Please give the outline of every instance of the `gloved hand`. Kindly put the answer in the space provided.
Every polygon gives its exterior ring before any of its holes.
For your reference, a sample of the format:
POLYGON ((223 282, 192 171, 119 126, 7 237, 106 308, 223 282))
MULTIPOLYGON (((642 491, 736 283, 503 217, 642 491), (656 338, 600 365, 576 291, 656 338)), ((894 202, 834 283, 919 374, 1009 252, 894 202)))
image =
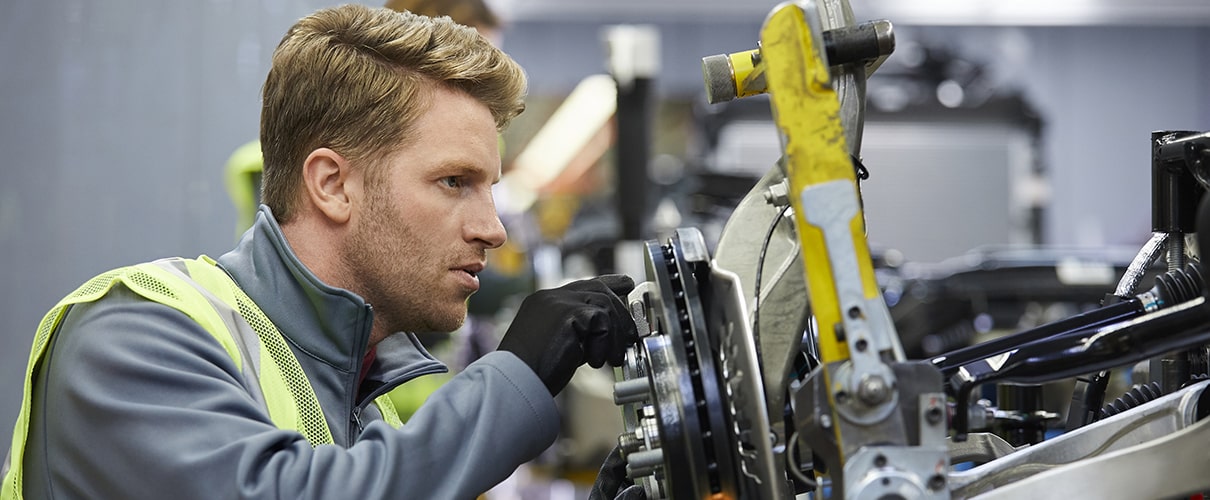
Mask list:
POLYGON ((637 340, 637 329, 623 299, 635 286, 631 278, 624 275, 606 275, 596 278, 573 282, 558 288, 537 291, 524 300, 497 349, 511 352, 531 367, 553 395, 559 393, 567 384, 578 367, 586 362, 596 369, 608 362, 615 367, 623 363, 626 349, 637 340))
POLYGON ((634 484, 626 475, 626 461, 621 454, 620 447, 615 447, 608 456, 601 466, 598 476, 589 494, 589 500, 647 500, 646 492, 642 487, 634 484))

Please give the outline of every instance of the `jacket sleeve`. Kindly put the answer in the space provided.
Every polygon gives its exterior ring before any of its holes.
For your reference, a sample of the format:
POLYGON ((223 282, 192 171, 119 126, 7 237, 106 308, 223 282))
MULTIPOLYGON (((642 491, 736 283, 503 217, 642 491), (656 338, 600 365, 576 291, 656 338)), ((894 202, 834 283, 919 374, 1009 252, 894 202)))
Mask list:
POLYGON ((143 300, 119 285, 103 301, 75 306, 68 314, 37 374, 25 463, 25 498, 160 498, 225 498, 432 498, 471 499, 506 478, 516 467, 536 456, 553 442, 558 429, 558 413, 548 391, 520 360, 505 353, 492 354, 455 377, 426 403, 401 430, 379 421, 371 423, 349 449, 329 444, 313 448, 298 432, 276 428, 262 408, 250 397, 235 363, 209 333, 176 309, 143 300))

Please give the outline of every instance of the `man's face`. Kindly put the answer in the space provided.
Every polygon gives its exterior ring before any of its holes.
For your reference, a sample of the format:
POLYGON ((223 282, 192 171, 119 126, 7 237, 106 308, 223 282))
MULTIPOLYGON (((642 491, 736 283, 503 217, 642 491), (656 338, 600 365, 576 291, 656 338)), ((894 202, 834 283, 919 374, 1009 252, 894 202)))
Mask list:
POLYGON ((430 107, 417 123, 415 140, 384 160, 378 173, 365 176, 365 207, 354 214, 353 229, 341 255, 365 299, 375 308, 374 334, 379 338, 398 331, 452 331, 460 327, 466 315, 466 299, 480 287, 477 274, 484 269, 486 249, 502 246, 507 236, 496 212, 491 187, 501 177, 496 125, 488 109, 469 95, 439 87, 432 92, 430 107))

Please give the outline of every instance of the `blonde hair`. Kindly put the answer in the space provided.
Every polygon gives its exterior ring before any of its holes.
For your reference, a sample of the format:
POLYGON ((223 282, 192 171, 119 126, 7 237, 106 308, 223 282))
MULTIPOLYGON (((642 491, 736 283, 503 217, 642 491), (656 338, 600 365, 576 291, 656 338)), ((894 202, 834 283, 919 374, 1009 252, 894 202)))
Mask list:
POLYGON ((291 220, 300 194, 302 164, 311 151, 325 146, 356 162, 371 164, 412 140, 414 122, 427 110, 429 88, 439 85, 464 92, 487 106, 500 130, 525 108, 526 77, 518 64, 475 31, 443 17, 433 18, 389 9, 352 4, 320 10, 298 22, 287 32, 273 55, 272 66, 264 86, 260 137, 264 160, 262 199, 281 223, 291 220))

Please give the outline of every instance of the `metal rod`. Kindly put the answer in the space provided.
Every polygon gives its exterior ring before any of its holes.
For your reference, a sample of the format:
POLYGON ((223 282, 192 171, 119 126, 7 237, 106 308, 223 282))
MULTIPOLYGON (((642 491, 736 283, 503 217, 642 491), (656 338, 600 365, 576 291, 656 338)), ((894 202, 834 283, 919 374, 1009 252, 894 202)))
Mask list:
POLYGON ((943 375, 948 376, 967 363, 999 354, 1019 347, 1024 344, 1075 331, 1083 331, 1139 316, 1145 313, 1145 306, 1139 298, 1131 299, 1089 311, 1075 316, 986 342, 952 351, 932 358, 932 363, 942 371, 943 375))

